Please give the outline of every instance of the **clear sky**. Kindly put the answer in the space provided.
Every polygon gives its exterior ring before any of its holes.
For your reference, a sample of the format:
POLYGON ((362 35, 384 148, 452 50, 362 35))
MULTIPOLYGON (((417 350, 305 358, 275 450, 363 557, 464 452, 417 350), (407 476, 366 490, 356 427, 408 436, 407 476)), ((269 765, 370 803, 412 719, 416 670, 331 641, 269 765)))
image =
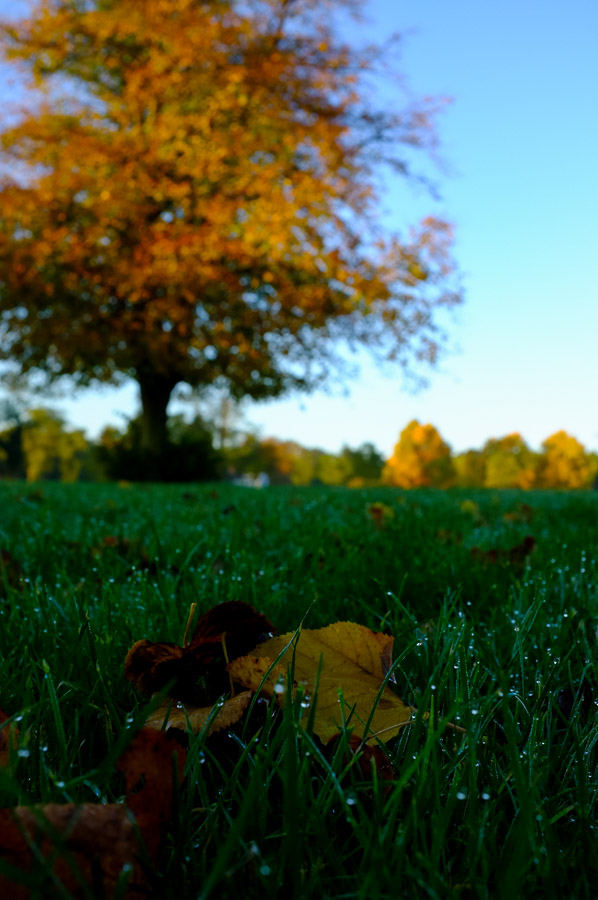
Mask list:
MULTIPOLYGON (((429 374, 429 387, 413 395, 406 390, 400 372, 384 376, 364 357, 359 376, 346 384, 347 395, 337 390, 248 407, 247 417, 262 433, 334 451, 369 440, 389 455, 401 429, 413 418, 433 423, 456 451, 479 446, 487 439, 518 430, 534 448, 555 430, 566 429, 591 449, 598 449, 598 171, 598 3, 594 0, 504 0, 500 4, 473 0, 421 0, 417 4, 392 0, 373 0, 364 6, 371 24, 354 31, 378 41, 397 31, 404 34, 400 66, 412 94, 450 96, 454 101, 440 119, 439 128, 447 173, 439 173, 440 201, 389 179, 384 204, 388 227, 403 229, 427 213, 443 215, 456 224, 456 253, 464 278, 466 302, 448 321, 451 350, 429 374)), ((133 388, 84 393, 56 403, 73 423, 95 435, 106 422, 120 422, 119 412, 132 413, 136 394, 133 388)), ((8 11, 8 0, 0 0, 0 12, 8 11)))

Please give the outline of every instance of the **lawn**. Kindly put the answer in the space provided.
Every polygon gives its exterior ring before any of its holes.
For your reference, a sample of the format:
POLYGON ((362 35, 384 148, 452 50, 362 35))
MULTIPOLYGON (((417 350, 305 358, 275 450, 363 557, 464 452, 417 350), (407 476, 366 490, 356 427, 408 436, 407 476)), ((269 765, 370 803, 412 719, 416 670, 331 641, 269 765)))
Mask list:
MULTIPOLYGON (((0 706, 19 729, 11 765, 0 770, 0 805, 119 801, 125 789, 113 763, 145 721, 149 702, 123 676, 127 650, 139 639, 182 643, 191 604, 201 613, 224 601, 241 600, 265 614, 281 632, 349 620, 394 635, 395 676, 400 697, 419 712, 383 749, 391 764, 372 771, 344 740, 326 749, 306 725, 298 700, 283 710, 263 699, 229 731, 187 736, 186 778, 175 795, 175 812, 157 857, 146 861, 155 896, 167 898, 327 898, 452 897, 531 898, 594 897, 598 883, 596 663, 598 612, 598 493, 453 492, 292 488, 251 489, 229 486, 27 485, 0 483, 0 706)), ((70 896, 51 884, 51 870, 41 862, 27 877, 39 897, 70 896)))

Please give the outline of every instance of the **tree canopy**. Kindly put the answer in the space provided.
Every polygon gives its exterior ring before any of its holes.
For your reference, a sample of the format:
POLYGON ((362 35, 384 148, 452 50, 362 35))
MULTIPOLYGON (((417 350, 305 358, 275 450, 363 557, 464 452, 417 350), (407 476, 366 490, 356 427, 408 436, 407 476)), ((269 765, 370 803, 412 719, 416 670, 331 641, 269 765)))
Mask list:
POLYGON ((382 474, 385 483, 403 488, 411 488, 424 486, 447 487, 455 482, 455 474, 451 456, 451 448, 443 439, 435 427, 430 424, 421 424, 416 420, 412 420, 401 433, 392 455, 387 461, 382 474))
POLYGON ((329 11, 343 1, 319 4, 305 0, 39 0, 27 18, 0 24, 0 50, 21 67, 33 89, 44 89, 16 121, 5 122, 0 137, 2 221, 0 225, 0 359, 21 373, 41 372, 51 380, 66 375, 80 385, 134 378, 140 386, 144 446, 158 448, 166 436, 166 407, 175 384, 207 385, 223 378, 233 394, 257 398, 276 395, 292 387, 311 389, 328 376, 340 339, 365 346, 405 366, 417 359, 433 361, 442 342, 436 312, 461 300, 454 279, 450 224, 429 217, 407 235, 387 234, 379 226, 378 174, 384 163, 409 176, 412 155, 434 144, 433 104, 425 102, 390 113, 374 110, 366 79, 377 59, 375 49, 359 52, 337 38, 329 11))

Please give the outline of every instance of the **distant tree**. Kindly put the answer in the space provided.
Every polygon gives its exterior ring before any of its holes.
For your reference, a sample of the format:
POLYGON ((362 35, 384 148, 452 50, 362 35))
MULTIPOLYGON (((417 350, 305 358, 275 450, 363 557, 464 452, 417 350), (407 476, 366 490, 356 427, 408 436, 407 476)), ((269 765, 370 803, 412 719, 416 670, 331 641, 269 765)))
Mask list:
POLYGON ((384 457, 372 443, 367 442, 355 449, 344 446, 341 452, 341 457, 346 463, 349 473, 345 483, 355 487, 371 485, 378 483, 381 477, 384 464, 384 457))
POLYGON ((25 423, 21 431, 21 440, 27 480, 32 482, 47 479, 74 482, 78 480, 89 451, 89 445, 82 430, 66 430, 63 418, 55 412, 40 408, 28 411, 25 423))
POLYGON ((223 464, 222 455, 213 447, 212 432, 199 415, 189 422, 181 415, 170 417, 168 425, 167 442, 160 460, 160 468, 156 474, 151 459, 149 467, 147 458, 143 451, 141 436, 142 429, 139 418, 132 419, 123 432, 109 426, 102 432, 96 451, 98 462, 106 477, 131 481, 144 481, 156 478, 165 482, 188 482, 212 480, 220 477, 223 464))
POLYGON ((135 379, 141 398, 141 449, 159 455, 167 443, 166 409, 174 387, 181 382, 200 387, 223 377, 233 394, 262 398, 293 388, 314 388, 329 374, 339 339, 365 345, 386 359, 408 366, 416 360, 434 361, 443 340, 436 312, 461 300, 454 283, 450 225, 429 217, 408 237, 382 235, 377 214, 379 166, 387 163, 402 175, 411 173, 411 154, 434 145, 433 104, 424 102, 394 114, 373 108, 366 80, 378 60, 378 48, 361 53, 339 41, 330 10, 345 1, 318 4, 310 0, 117 0, 38 0, 27 18, 0 26, 0 51, 31 74, 31 85, 46 87, 37 106, 4 126, 1 136, 0 309, 0 358, 21 373, 43 373, 49 380, 68 375, 78 384, 135 379))
POLYGON ((488 440, 483 447, 482 454, 485 461, 485 473, 484 486, 491 488, 515 488, 528 489, 535 486, 539 461, 539 455, 531 450, 519 433, 513 433, 501 438, 488 440))
POLYGON ((25 460, 22 445, 22 433, 24 426, 24 410, 9 398, 4 398, 0 404, 0 477, 4 478, 19 479, 25 478, 26 474, 25 460))
POLYGON ((561 430, 547 438, 542 445, 543 452, 539 462, 537 483, 540 487, 571 489, 589 487, 592 480, 592 461, 584 447, 576 438, 561 430))
POLYGON ((413 419, 401 433, 393 454, 386 463, 382 475, 383 481, 387 484, 405 488, 411 488, 424 486, 447 487, 454 483, 455 476, 450 447, 442 438, 436 428, 429 424, 423 425, 413 419))
POLYGON ((456 475, 456 483, 462 487, 483 487, 485 480, 486 461, 482 452, 477 450, 470 450, 453 457, 453 463, 456 475))
POLYGON ((315 480, 325 485, 336 486, 346 484, 350 477, 352 471, 350 462, 345 455, 336 455, 319 451, 315 455, 315 480))

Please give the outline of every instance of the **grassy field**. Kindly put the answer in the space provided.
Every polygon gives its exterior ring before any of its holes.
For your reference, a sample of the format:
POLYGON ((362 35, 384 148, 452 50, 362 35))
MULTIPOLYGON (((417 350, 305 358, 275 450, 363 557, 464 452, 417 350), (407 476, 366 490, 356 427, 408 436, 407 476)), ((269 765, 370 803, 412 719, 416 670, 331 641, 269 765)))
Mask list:
POLYGON ((152 881, 158 898, 325 898, 454 897, 531 898, 594 897, 598 886, 596 660, 598 613, 598 494, 464 492, 270 488, 262 491, 226 486, 160 487, 0 483, 0 705, 19 726, 18 764, 12 776, 0 771, 1 805, 81 801, 114 802, 124 788, 110 761, 143 722, 144 700, 123 677, 123 660, 130 645, 142 638, 181 643, 191 603, 203 611, 225 600, 243 600, 267 615, 281 631, 320 626, 347 619, 395 635, 396 678, 402 698, 421 712, 386 748, 395 780, 366 779, 357 761, 340 751, 331 757, 298 722, 300 712, 289 705, 283 714, 263 701, 248 721, 219 736, 190 736, 186 776, 152 881), (389 508, 372 518, 367 505, 379 500, 389 508))

